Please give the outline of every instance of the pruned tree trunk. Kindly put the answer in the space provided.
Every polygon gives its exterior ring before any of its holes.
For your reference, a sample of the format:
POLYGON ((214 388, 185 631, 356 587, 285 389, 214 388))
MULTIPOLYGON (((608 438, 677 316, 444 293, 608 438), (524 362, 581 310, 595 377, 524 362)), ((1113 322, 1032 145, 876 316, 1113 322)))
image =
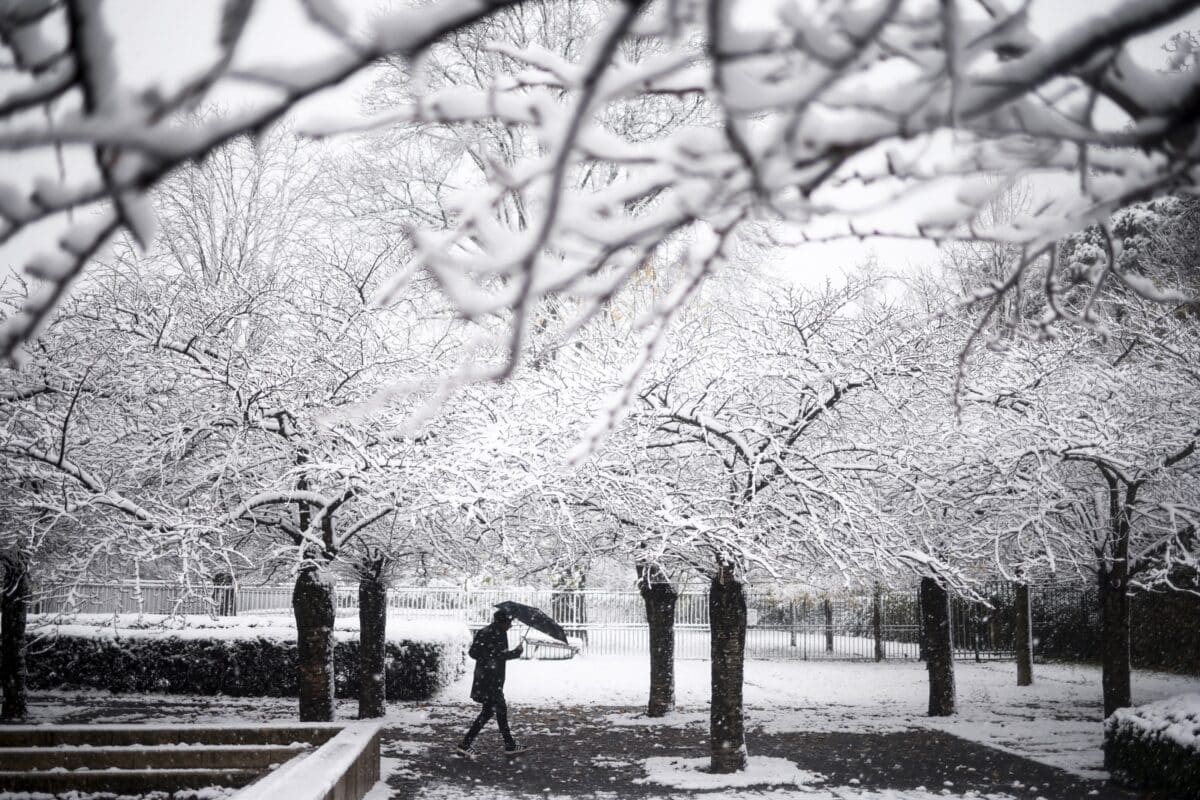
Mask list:
POLYGON ((1131 643, 1129 586, 1130 572, 1129 538, 1132 522, 1132 512, 1142 483, 1134 481, 1122 485, 1120 477, 1104 466, 1100 470, 1108 485, 1109 527, 1104 548, 1101 552, 1098 573, 1101 626, 1102 691, 1105 718, 1118 709, 1132 705, 1130 650, 1131 643))
POLYGON ((949 592, 934 578, 924 577, 920 583, 922 619, 922 628, 926 645, 927 667, 929 678, 929 702, 928 715, 933 716, 947 716, 955 714, 955 692, 949 592))
POLYGON ((653 565, 639 564, 637 568, 639 590, 644 601, 649 632, 650 668, 650 683, 647 713, 648 717, 661 717, 675 709, 674 657, 675 647, 674 622, 678 593, 662 570, 653 565))
POLYGON ((3 686, 3 696, 0 717, 5 720, 21 720, 27 715, 27 697, 26 634, 30 589, 27 568, 19 561, 4 560, 3 582, 0 586, 0 681, 3 686))
POLYGON ((917 594, 917 620, 918 656, 919 660, 928 662, 928 646, 924 624, 923 591, 919 588, 917 594))
POLYGON ((585 589, 587 580, 587 564, 580 563, 563 573, 557 575, 552 578, 551 607, 551 614, 563 627, 568 636, 587 641, 587 614, 585 589))
POLYGON ((827 652, 833 652, 834 648, 833 609, 832 603, 830 598, 826 596, 823 601, 823 605, 825 625, 825 644, 827 652))
POLYGON ((236 592, 233 577, 230 572, 223 572, 214 573, 213 580, 213 598, 215 610, 218 616, 237 616, 236 592))
POLYGON ((1032 636, 1032 621, 1030 593, 1028 583, 1018 582, 1015 586, 1015 651, 1017 667, 1017 686, 1029 686, 1033 684, 1033 670, 1032 655, 1033 651, 1032 636))
POLYGON ((747 765, 743 709, 743 682, 747 608, 743 586, 729 565, 721 565, 711 583, 709 595, 709 606, 711 649, 711 686, 710 731, 711 771, 715 773, 731 773, 744 770, 747 765))
POLYGON ((797 612, 795 598, 789 602, 789 643, 790 647, 797 647, 798 643, 797 638, 797 612))
POLYGON ((387 588, 378 570, 362 570, 359 575, 359 616, 360 624, 358 714, 359 719, 384 717, 386 700, 385 659, 387 609, 387 588))
POLYGON ((1130 650, 1130 610, 1126 561, 1116 560, 1105 569, 1101 569, 1099 575, 1099 596, 1101 607, 1102 639, 1101 647, 1102 669, 1102 687, 1104 714, 1106 718, 1118 709, 1132 705, 1130 650))
POLYGON ((982 663, 981 650, 981 640, 983 625, 981 618, 982 610, 982 605, 977 603, 971 603, 967 610, 969 617, 965 620, 971 635, 970 640, 973 646, 975 659, 976 663, 982 663))
POLYGON ((872 598, 872 624, 874 643, 874 656, 876 662, 880 662, 885 659, 884 645, 882 627, 882 589, 879 585, 875 585, 872 598))
POLYGON ((296 580, 293 595, 293 608, 297 627, 299 716, 301 721, 332 721, 334 712, 334 605, 333 586, 327 575, 313 566, 302 570, 296 580))

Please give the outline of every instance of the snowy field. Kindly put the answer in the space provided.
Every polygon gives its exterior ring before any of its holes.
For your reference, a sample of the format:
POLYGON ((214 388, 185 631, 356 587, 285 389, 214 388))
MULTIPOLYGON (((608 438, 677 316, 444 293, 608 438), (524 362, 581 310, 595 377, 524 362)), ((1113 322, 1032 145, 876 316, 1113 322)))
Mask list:
MULTIPOLYGON (((806 731, 886 732, 917 728, 937 729, 1088 777, 1107 777, 1102 768, 1102 709, 1099 666, 1036 665, 1034 686, 1016 687, 1015 666, 1012 662, 956 663, 959 713, 950 719, 925 717, 928 697, 923 663, 776 662, 759 660, 746 662, 744 698, 747 708, 747 725, 769 732, 806 731)), ((644 659, 608 657, 556 662, 521 662, 509 669, 506 694, 511 705, 561 705, 642 706, 645 701, 648 668, 644 659)), ((669 724, 706 722, 709 685, 708 662, 682 661, 676 663, 677 713, 669 724)), ((1134 701, 1139 704, 1200 689, 1200 677, 1134 671, 1134 701)), ((445 701, 469 696, 469 677, 464 677, 441 696, 445 701)), ((615 724, 651 724, 630 714, 613 714, 615 724)))
MULTIPOLYGON (((1037 665, 1033 687, 1017 688, 1013 663, 957 664, 959 714, 951 719, 925 717, 926 687, 923 665, 910 663, 747 662, 745 688, 751 770, 733 778, 704 773, 707 728, 708 664, 686 660, 676 664, 678 712, 663 720, 642 717, 648 666, 643 658, 595 657, 560 661, 519 661, 509 666, 507 691, 514 728, 535 750, 520 781, 487 746, 479 762, 464 765, 449 754, 455 736, 478 708, 467 700, 470 680, 466 675, 430 703, 393 704, 388 711, 384 766, 393 786, 378 785, 369 799, 480 797, 504 800, 536 797, 641 798, 740 798, 761 800, 927 800, 931 798, 1035 799, 1134 797, 1094 780, 1108 777, 1101 767, 1101 709, 1098 667, 1037 665), (1082 780, 1067 792, 1021 779, 1006 780, 1004 791, 976 791, 955 780, 895 789, 861 786, 852 778, 839 783, 779 755, 764 753, 764 742, 802 734, 903 734, 914 736, 947 734, 1061 769, 1082 780), (591 754, 572 762, 561 755, 571 745, 591 754), (617 774, 627 783, 616 793, 603 790, 617 774), (546 785, 531 793, 529 787, 544 776, 546 785)), ((176 696, 116 696, 98 692, 35 693, 34 721, 93 719, 109 721, 222 721, 292 718, 294 700, 176 696)), ((1138 704, 1200 689, 1199 678, 1136 672, 1133 693, 1138 704)), ((341 700, 338 717, 352 718, 356 704, 341 700)))

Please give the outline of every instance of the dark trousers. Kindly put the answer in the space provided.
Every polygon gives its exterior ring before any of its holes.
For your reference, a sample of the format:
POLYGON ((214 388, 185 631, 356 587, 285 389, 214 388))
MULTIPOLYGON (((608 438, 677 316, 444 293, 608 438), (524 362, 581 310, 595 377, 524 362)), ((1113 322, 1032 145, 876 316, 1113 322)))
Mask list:
POLYGON ((506 699, 501 695, 483 702, 481 711, 463 739, 462 745, 469 747, 480 732, 490 719, 495 716, 501 734, 508 749, 514 748, 516 744, 508 725, 506 699))

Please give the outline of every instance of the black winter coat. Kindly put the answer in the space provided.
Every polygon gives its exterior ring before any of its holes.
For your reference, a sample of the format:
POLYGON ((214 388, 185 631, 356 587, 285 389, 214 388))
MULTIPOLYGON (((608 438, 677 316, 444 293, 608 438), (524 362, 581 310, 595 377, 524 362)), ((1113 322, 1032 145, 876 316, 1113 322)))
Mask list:
POLYGON ((476 662, 471 693, 471 697, 474 701, 484 703, 503 696, 503 691, 506 675, 506 661, 519 657, 521 653, 520 648, 507 650, 507 632, 498 628, 494 624, 490 624, 476 633, 468 653, 476 662))

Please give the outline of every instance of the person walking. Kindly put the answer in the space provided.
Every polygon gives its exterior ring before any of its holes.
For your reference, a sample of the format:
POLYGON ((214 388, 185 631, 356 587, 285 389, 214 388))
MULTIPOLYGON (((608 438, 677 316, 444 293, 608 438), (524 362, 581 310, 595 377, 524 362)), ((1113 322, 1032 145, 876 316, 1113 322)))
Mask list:
POLYGON ((524 645, 508 650, 507 632, 512 627, 512 617, 503 610, 496 610, 491 623, 477 632, 467 654, 476 661, 470 698, 482 704, 481 711, 457 747, 457 752, 467 758, 473 758, 478 754, 472 745, 478 734, 494 715, 505 744, 505 753, 511 757, 528 749, 518 745, 509 729, 506 702, 503 692, 506 675, 506 661, 521 657, 524 645))

